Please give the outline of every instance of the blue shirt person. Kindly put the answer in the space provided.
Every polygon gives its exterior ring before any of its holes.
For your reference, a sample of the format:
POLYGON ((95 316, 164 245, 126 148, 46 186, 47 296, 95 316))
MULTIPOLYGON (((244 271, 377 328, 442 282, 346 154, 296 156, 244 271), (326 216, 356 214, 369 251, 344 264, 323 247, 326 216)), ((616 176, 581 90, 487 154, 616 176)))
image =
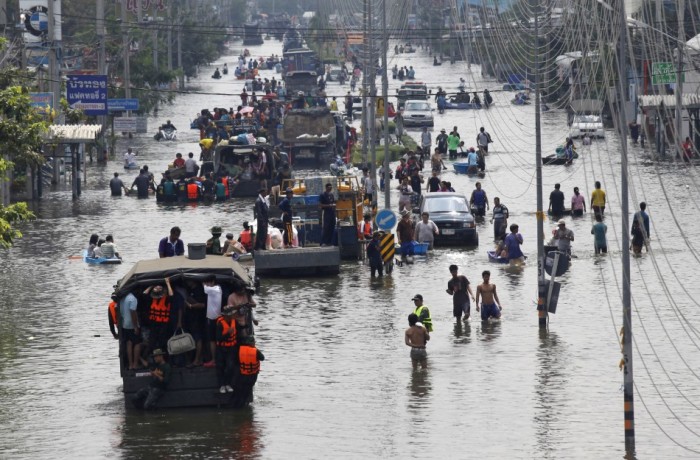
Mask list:
POLYGON ((511 224, 510 229, 511 233, 506 236, 504 240, 503 245, 507 253, 507 257, 510 263, 516 262, 520 262, 524 261, 524 255, 519 247, 523 244, 523 239, 522 235, 517 232, 519 228, 517 224, 511 224))
POLYGON ((606 237, 607 227, 602 221, 602 216, 596 213, 596 223, 594 223, 591 230, 591 234, 594 235, 594 249, 596 255, 601 253, 607 253, 607 241, 606 237))

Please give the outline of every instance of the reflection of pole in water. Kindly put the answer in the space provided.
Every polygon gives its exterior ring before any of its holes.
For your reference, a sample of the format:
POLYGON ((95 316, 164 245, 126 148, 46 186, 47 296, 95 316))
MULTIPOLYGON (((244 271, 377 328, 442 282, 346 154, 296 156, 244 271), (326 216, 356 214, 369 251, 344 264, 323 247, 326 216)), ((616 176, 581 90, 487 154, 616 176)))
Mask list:
POLYGON ((567 387, 568 376, 564 371, 568 362, 562 358, 562 347, 555 332, 551 332, 541 327, 539 333, 540 344, 536 354, 539 365, 537 375, 535 415, 533 419, 538 446, 545 451, 538 452, 538 456, 545 457, 554 452, 555 444, 553 437, 560 435, 561 428, 560 424, 563 417, 563 410, 567 405, 564 391, 567 387))

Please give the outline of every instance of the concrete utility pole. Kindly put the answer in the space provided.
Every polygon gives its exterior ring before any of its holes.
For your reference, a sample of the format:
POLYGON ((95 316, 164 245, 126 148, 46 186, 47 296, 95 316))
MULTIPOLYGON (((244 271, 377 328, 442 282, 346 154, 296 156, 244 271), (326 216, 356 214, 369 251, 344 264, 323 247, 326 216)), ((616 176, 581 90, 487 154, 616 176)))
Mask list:
POLYGON ((368 125, 367 118, 367 106, 368 60, 368 56, 369 52, 368 45, 369 23, 368 18, 368 5, 370 0, 363 0, 363 53, 362 60, 363 64, 361 89, 362 95, 361 129, 362 133, 362 162, 366 164, 368 155, 368 142, 369 138, 367 129, 368 125))
POLYGON ((545 218, 543 197, 542 158, 541 119, 541 77, 539 43, 539 7, 534 10, 534 34, 535 70, 536 74, 535 81, 535 112, 536 118, 535 133, 536 139, 535 149, 536 159, 537 203, 537 252, 538 274, 538 323, 540 328, 547 328, 548 306, 546 305, 545 280, 545 273, 544 266, 545 262, 544 243, 544 222, 545 218))
POLYGON ((185 81, 184 70, 182 60, 182 28, 183 24, 182 5, 181 3, 178 3, 177 16, 177 21, 178 25, 177 32, 177 63, 178 69, 180 73, 179 80, 179 90, 185 90, 185 81))
POLYGON ((377 100, 376 75, 376 66, 374 31, 373 23, 372 0, 368 0, 369 47, 369 92, 370 94, 368 112, 369 112, 368 123, 368 137, 370 145, 370 158, 369 173, 373 181, 376 181, 376 142, 377 138, 376 121, 376 104, 377 100))
POLYGON ((167 70, 172 72, 173 68, 173 55, 172 51, 173 37, 172 39, 173 20, 172 7, 170 3, 168 3, 167 7, 167 21, 168 25, 167 34, 167 70))
POLYGON ((60 44, 56 39, 55 6, 55 0, 49 0, 47 13, 48 17, 48 24, 47 37, 49 49, 49 85, 50 91, 53 95, 52 108, 59 116, 60 108, 60 93, 61 89, 60 82, 60 66, 57 55, 58 48, 60 44))
POLYGON ((124 73, 123 84, 125 92, 125 98, 131 98, 130 77, 130 53, 129 51, 130 45, 128 24, 127 21, 128 19, 126 5, 126 0, 122 0, 121 7, 121 21, 123 44, 123 61, 124 73))
POLYGON ((157 14, 155 3, 152 10, 153 14, 151 22, 151 26, 153 29, 152 33, 153 37, 153 66, 157 71, 159 67, 158 62, 158 27, 159 27, 156 14, 157 14))
MULTIPOLYGON (((97 73, 103 75, 107 75, 106 62, 105 37, 106 33, 105 28, 105 15, 104 0, 96 0, 96 34, 98 41, 98 66, 97 73)), ((103 141, 105 132, 107 116, 98 116, 98 120, 102 128, 100 136, 103 141)), ((97 159, 98 163, 102 163, 106 161, 104 154, 104 148, 99 148, 97 154, 97 159)))
POLYGON ((383 168, 385 180, 384 181, 385 185, 384 206, 385 209, 390 209, 390 184, 389 165, 390 161, 389 154, 389 132, 388 125, 389 121, 388 114, 388 56, 387 58, 388 48, 387 19, 386 4, 388 0, 382 0, 382 97, 384 101, 384 112, 383 116, 384 128, 383 132, 384 136, 384 153, 383 168))
POLYGON ((620 32, 618 56, 618 79, 617 90, 618 124, 621 153, 621 202, 622 288, 623 326, 623 336, 622 340, 623 352, 623 375, 625 448, 628 456, 633 457, 635 453, 634 400, 633 362, 630 269, 630 248, 628 170, 626 99, 625 95, 628 84, 627 61, 627 20, 624 2, 620 1, 616 3, 620 24, 620 32))
POLYGON ((683 131, 682 118, 683 112, 682 108, 683 104, 683 54, 685 51, 685 37, 684 20, 685 0, 677 0, 678 35, 677 52, 678 52, 677 59, 676 84, 675 93, 675 103, 676 107, 675 111, 676 131, 676 142, 677 156, 682 158, 683 154, 682 148, 683 138, 683 131))

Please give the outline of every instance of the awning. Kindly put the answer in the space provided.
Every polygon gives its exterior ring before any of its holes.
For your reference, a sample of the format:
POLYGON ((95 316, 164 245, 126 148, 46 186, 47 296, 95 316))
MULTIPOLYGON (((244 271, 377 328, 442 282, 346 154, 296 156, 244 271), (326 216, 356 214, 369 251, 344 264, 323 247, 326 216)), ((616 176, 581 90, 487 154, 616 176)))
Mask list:
POLYGON ((59 141, 65 143, 83 143, 94 142, 102 129, 102 125, 51 125, 45 137, 45 140, 52 141, 59 141))

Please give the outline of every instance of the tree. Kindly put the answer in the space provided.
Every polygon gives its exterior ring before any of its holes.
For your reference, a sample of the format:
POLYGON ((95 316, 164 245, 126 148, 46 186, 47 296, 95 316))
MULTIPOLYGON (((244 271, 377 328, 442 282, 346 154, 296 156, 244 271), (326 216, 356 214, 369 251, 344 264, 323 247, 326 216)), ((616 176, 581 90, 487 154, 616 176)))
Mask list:
MULTIPOLYGON (((44 163, 44 159, 40 152, 42 140, 42 135, 46 128, 45 122, 31 105, 27 87, 9 86, 14 80, 15 86, 19 76, 14 68, 8 66, 0 70, 0 81, 5 83, 0 91, 0 181, 6 181, 8 172, 15 166, 36 168, 44 163)), ((6 206, 0 203, 0 247, 5 248, 10 247, 15 239, 21 237, 21 232, 16 228, 17 224, 34 218, 34 214, 30 211, 25 203, 18 203, 6 206)), ((7 41, 0 38, 0 52, 4 50, 7 41)))

